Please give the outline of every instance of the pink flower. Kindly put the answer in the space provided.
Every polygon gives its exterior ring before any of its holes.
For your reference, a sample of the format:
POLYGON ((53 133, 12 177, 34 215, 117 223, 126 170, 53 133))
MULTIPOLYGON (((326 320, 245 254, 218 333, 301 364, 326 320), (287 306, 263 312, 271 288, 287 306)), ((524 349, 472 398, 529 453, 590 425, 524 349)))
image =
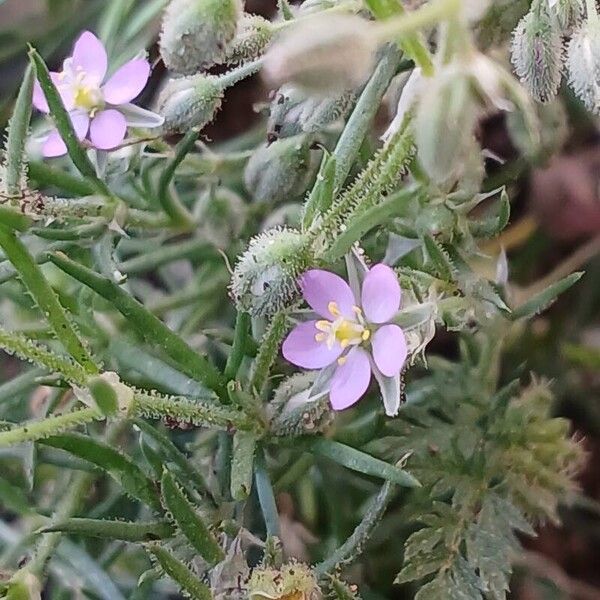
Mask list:
POLYGON ((376 377, 382 392, 386 413, 391 416, 397 414, 400 403, 400 374, 407 357, 407 343, 403 330, 397 325, 390 322, 400 310, 401 290, 394 270, 383 264, 378 264, 365 272, 361 286, 357 281, 354 291, 339 275, 323 270, 309 270, 301 277, 300 286, 305 300, 322 319, 302 322, 294 328, 283 343, 282 351, 285 358, 293 364, 308 369, 323 369, 325 379, 330 375, 329 388, 330 401, 334 410, 343 410, 355 404, 367 392, 372 374, 376 377))
MULTIPOLYGON (((64 60, 62 72, 50 72, 51 77, 71 118, 72 123, 78 138, 82 140, 88 137, 92 145, 101 150, 115 149, 123 140, 128 126, 139 127, 156 127, 162 125, 163 119, 159 115, 131 104, 130 101, 137 97, 145 87, 150 73, 150 65, 146 59, 138 58, 127 62, 105 81, 108 64, 107 53, 101 41, 91 32, 85 30, 75 43, 72 56, 64 60)), ((57 130, 52 130, 43 143, 42 154, 47 157, 62 156, 68 151, 57 130)), ((33 97, 33 104, 39 110, 45 113, 49 113, 49 108, 40 85, 36 82, 33 97)))

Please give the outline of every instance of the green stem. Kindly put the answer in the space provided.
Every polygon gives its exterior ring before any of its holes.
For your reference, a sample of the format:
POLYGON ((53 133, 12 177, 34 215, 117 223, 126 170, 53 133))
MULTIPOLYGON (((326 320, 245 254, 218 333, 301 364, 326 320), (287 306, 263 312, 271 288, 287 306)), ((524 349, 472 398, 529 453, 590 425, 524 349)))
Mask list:
POLYGON ((321 576, 344 564, 354 561, 364 548, 365 544, 370 537, 374 529, 381 519, 394 495, 396 491, 396 486, 390 482, 386 482, 383 486, 372 504, 366 512, 366 515, 348 539, 329 557, 315 567, 315 571, 317 575, 321 576))
POLYGON ((83 408, 65 414, 49 417, 43 420, 29 423, 7 431, 0 432, 0 448, 13 446, 21 443, 35 441, 49 437, 77 426, 97 420, 101 420, 105 417, 96 408, 83 408))
POLYGON ((193 219, 188 210, 169 189, 177 168, 187 155, 194 147, 199 135, 199 131, 195 129, 189 130, 177 146, 175 155, 165 168, 160 177, 158 187, 158 199, 163 209, 174 224, 189 228, 193 223, 193 219))
POLYGON ((23 167, 26 139, 31 117, 34 79, 33 69, 29 65, 24 76, 15 105, 15 109, 9 123, 6 147, 5 183, 5 191, 10 196, 19 195, 24 173, 23 167))
POLYGON ((256 452, 255 464, 255 482, 258 497, 265 523, 267 535, 270 537, 280 537, 280 528, 279 519, 275 497, 273 489, 265 463, 264 452, 263 448, 258 448, 256 452))
POLYGON ((382 99, 397 71, 401 56, 396 46, 389 46, 385 51, 373 74, 363 90, 359 99, 338 141, 333 154, 336 160, 335 188, 339 189, 345 181, 358 155, 361 146, 371 126, 372 121, 379 108, 382 99))
POLYGON ((68 353, 90 373, 97 373, 98 369, 94 362, 75 331, 57 297, 34 260, 26 248, 14 233, 0 226, 0 244, 9 259, 19 273, 23 282, 53 329, 57 338, 61 342, 68 353))
POLYGON ((203 356, 199 354, 182 339, 139 302, 111 280, 70 259, 62 253, 51 253, 50 260, 59 268, 93 290, 113 305, 146 340, 159 348, 180 366, 181 370, 194 379, 201 382, 224 398, 226 397, 225 381, 220 372, 203 356))

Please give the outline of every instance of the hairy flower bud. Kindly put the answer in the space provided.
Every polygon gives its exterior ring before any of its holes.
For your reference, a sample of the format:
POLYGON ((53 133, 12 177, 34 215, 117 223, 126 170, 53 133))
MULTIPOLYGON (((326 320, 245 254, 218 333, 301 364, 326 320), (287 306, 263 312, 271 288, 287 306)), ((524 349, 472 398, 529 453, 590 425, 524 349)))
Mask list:
POLYGON ((301 195, 306 191, 314 177, 318 163, 318 153, 311 149, 313 140, 310 136, 301 135, 283 139, 257 149, 248 162, 244 174, 245 185, 256 202, 274 203, 291 200, 301 195))
POLYGON ((269 408, 271 415, 270 431, 275 435, 289 436, 321 433, 327 430, 332 424, 334 417, 330 402, 327 394, 320 393, 311 397, 311 392, 317 376, 317 371, 309 371, 295 374, 283 381, 276 390, 269 408))
POLYGON ((266 54, 263 74, 272 85, 279 86, 287 82, 292 82, 315 94, 325 95, 343 90, 355 88, 364 82, 373 64, 378 41, 373 24, 357 16, 349 15, 319 15, 300 21, 283 32, 266 54))
POLYGON ((172 0, 164 13, 160 43, 160 53, 167 68, 179 74, 190 75, 221 61, 225 58, 227 46, 236 33, 237 23, 242 11, 241 0, 172 0))
POLYGON ((569 84, 588 110, 596 114, 600 114, 600 20, 591 18, 584 26, 574 33, 568 47, 567 56, 567 65, 569 77, 569 84))
POLYGON ((196 76, 174 79, 170 79, 160 93, 157 104, 157 111, 166 119, 161 129, 165 132, 184 132, 194 127, 201 128, 212 120, 216 112, 220 108, 224 93, 224 89, 218 78, 208 75, 196 75, 196 76))
POLYGON ((294 85, 288 84, 281 87, 271 103, 270 114, 267 124, 268 139, 273 140, 288 137, 302 132, 311 133, 317 132, 347 115, 353 103, 354 97, 354 92, 350 90, 340 92, 331 97, 315 97, 307 96, 303 90, 294 85))
POLYGON ((311 262, 311 252, 305 237, 299 231, 283 228, 270 230, 257 236, 251 240, 248 248, 238 261, 233 272, 230 288, 231 294, 239 310, 248 312, 255 316, 269 316, 286 307, 296 300, 299 294, 298 277, 307 269, 311 262))
POLYGON ((477 116, 477 107, 472 94, 471 80, 463 74, 446 73, 442 73, 422 88, 421 101, 418 107, 415 124, 415 138, 419 159, 427 173, 434 181, 441 184, 458 175, 461 166, 471 147, 474 126, 477 116))
POLYGON ((321 600, 323 596, 315 576, 310 567, 302 563, 290 562, 277 569, 269 567, 259 567, 253 570, 247 585, 248 596, 249 600, 321 600))
POLYGON ((224 61, 231 64, 237 64, 256 59, 264 52, 271 41, 273 36, 273 26, 271 22, 258 15, 254 15, 245 13, 239 21, 236 36, 228 46, 226 55, 224 61))
POLYGON ((550 13, 556 15, 561 28, 563 31, 567 31, 581 22, 584 12, 584 0, 548 0, 548 4, 550 9, 550 13))
POLYGON ((561 81, 564 56, 561 32, 558 22, 549 15, 548 10, 541 7, 537 10, 532 10, 523 17, 514 31, 511 52, 511 60, 517 75, 533 96, 540 102, 546 102, 556 95, 561 81))

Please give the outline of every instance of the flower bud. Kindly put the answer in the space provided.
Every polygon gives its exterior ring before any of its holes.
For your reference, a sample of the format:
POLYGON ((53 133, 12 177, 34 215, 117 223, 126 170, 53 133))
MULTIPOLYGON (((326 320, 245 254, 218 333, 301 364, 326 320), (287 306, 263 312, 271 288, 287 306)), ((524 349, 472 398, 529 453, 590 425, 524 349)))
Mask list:
POLYGON ((247 206, 239 195, 226 188, 220 187, 215 190, 208 190, 201 195, 194 209, 195 220, 200 224, 200 229, 206 238, 218 247, 224 248, 230 241, 238 239, 246 220, 247 212, 247 206))
POLYGON ((251 240, 248 248, 238 261, 233 272, 230 288, 231 294, 239 311, 248 312, 254 316, 269 316, 290 305, 299 297, 298 277, 307 269, 311 262, 310 246, 301 232, 289 229, 282 228, 270 230, 257 236, 251 240))
POLYGON ((334 419, 329 399, 327 394, 316 394, 311 398, 311 392, 317 375, 315 371, 294 374, 282 382, 275 392, 268 411, 272 414, 270 428, 271 434, 285 436, 293 436, 322 433, 330 427, 334 419))
POLYGON ((569 84, 579 98, 584 104, 588 110, 596 114, 600 114, 600 21, 596 19, 589 19, 584 26, 574 33, 568 47, 567 56, 567 65, 569 76, 569 84))
POLYGON ((442 72, 422 88, 421 101, 418 107, 415 124, 415 138, 419 159, 427 174, 437 183, 441 184, 458 175, 462 163, 470 149, 473 136, 473 131, 477 116, 477 107, 472 94, 472 82, 464 73, 442 72))
POLYGON ((248 599, 253 600, 321 600, 323 596, 317 582, 316 577, 308 565, 296 562, 290 562, 277 569, 270 567, 259 567, 254 569, 247 585, 248 599))
POLYGON ((273 35, 273 26, 271 22, 261 16, 244 13, 239 22, 236 35, 228 47, 224 62, 232 64, 237 64, 253 60, 261 56, 271 42, 273 35))
POLYGON ((340 92, 331 97, 309 97, 297 86, 287 84, 280 88, 271 104, 269 119, 267 123, 268 138, 272 140, 288 137, 302 132, 314 133, 322 130, 336 121, 346 116, 352 106, 355 96, 353 90, 348 90, 340 92))
POLYGON ((563 48, 561 32, 556 19, 551 18, 547 9, 541 7, 537 10, 532 10, 523 17, 514 31, 511 52, 511 59, 515 72, 534 98, 541 102, 546 102, 556 95, 562 78, 563 60, 563 48))
POLYGON ((162 132, 184 132, 194 127, 201 128, 211 121, 220 107, 224 94, 224 90, 218 79, 212 76, 198 75, 196 76, 169 80, 159 95, 157 111, 164 117, 165 121, 162 127, 162 132))
POLYGON ((565 32, 569 30, 580 23, 584 14, 584 0, 548 0, 548 4, 550 9, 550 13, 556 15, 558 21, 563 32, 565 32))
POLYGON ((311 150, 313 139, 309 136, 301 135, 279 140, 269 145, 265 145, 257 149, 248 162, 244 174, 244 181, 246 187, 256 202, 274 203, 291 200, 303 194, 307 190, 315 175, 318 164, 318 152, 311 150))
POLYGON ((241 0, 172 0, 164 14, 160 39, 160 53, 167 68, 179 74, 190 75, 221 61, 225 58, 227 46, 235 34, 238 20, 242 12, 241 0))
POLYGON ((278 87, 287 82, 292 82, 314 94, 324 95, 357 87, 365 81, 372 67, 378 43, 375 26, 370 22, 357 16, 341 15, 321 15, 301 20, 296 24, 285 30, 267 52, 263 69, 263 74, 271 84, 278 87))

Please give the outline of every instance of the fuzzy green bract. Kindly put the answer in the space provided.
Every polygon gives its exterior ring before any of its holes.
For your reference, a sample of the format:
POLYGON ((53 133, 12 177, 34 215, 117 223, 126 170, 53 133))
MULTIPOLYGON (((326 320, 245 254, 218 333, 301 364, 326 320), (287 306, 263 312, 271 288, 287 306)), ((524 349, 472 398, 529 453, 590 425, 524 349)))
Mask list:
MULTIPOLYGON (((270 18, 245 12, 241 0, 115 0, 99 3, 48 2, 47 24, 22 33, 32 44, 26 54, 0 40, 0 56, 28 57, 30 65, 19 74, 0 164, 0 347, 4 352, 0 396, 0 598, 30 600, 84 597, 112 600, 186 597, 202 600, 506 599, 525 538, 546 520, 559 524, 562 504, 578 496, 576 478, 586 456, 568 421, 557 415, 556 395, 577 378, 549 380, 541 356, 547 351, 559 363, 557 340, 531 343, 539 331, 554 331, 554 302, 587 284, 581 273, 592 244, 546 275, 532 267, 510 227, 519 182, 517 176, 560 150, 568 127, 561 95, 544 109, 536 103, 557 96, 563 72, 585 109, 598 114, 598 19, 594 2, 502 0, 506 10, 461 0, 308 0, 300 5, 280 0, 270 18), (480 142, 484 116, 505 115, 519 157, 497 157, 480 142), (62 54, 66 37, 76 44, 71 58, 62 54), (491 39, 505 42, 493 53, 486 47, 491 39), (516 76, 506 69, 511 51, 516 76)), ((599 362, 572 334, 563 359, 582 371, 599 362)))

